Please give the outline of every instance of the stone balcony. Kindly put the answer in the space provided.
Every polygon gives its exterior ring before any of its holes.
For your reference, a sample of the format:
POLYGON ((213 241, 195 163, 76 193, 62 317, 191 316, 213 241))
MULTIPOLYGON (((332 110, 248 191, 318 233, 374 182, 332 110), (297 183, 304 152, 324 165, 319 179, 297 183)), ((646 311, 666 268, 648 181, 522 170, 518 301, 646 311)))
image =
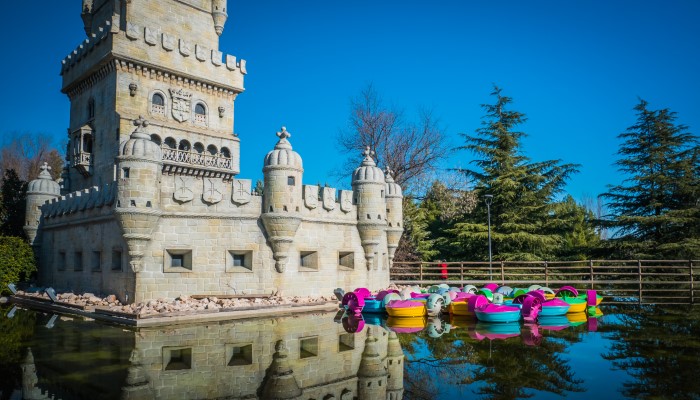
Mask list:
POLYGON ((81 152, 73 155, 72 160, 71 166, 77 169, 82 175, 86 177, 90 176, 92 172, 93 164, 92 154, 87 152, 81 152))
POLYGON ((232 169, 233 165, 231 157, 224 157, 221 153, 215 154, 186 150, 173 149, 164 145, 162 148, 163 172, 169 174, 189 175, 213 177, 221 177, 225 179, 231 179, 239 172, 232 169))

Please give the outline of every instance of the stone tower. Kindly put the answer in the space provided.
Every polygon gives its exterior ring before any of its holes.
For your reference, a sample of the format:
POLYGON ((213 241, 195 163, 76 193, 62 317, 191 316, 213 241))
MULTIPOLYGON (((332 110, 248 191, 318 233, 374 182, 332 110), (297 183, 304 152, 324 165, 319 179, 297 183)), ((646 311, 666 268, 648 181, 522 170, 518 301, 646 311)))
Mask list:
POLYGON ((368 269, 377 269, 379 261, 375 255, 384 236, 387 225, 384 194, 385 188, 385 178, 383 172, 375 164, 369 147, 362 153, 365 156, 360 166, 352 174, 352 184, 354 195, 354 201, 357 206, 357 225, 368 269))
POLYGON ((387 350, 387 358, 386 358, 388 374, 387 387, 387 400, 401 400, 403 397, 404 361, 404 354, 397 336, 394 331, 389 331, 387 350))
POLYGON ((36 240, 38 228, 41 221, 41 206, 46 202, 60 197, 60 188, 58 183, 53 180, 49 172, 50 168, 45 161, 37 179, 31 181, 27 188, 27 202, 25 218, 26 223, 23 228, 32 246, 39 246, 41 240, 36 240))
POLYGON ((294 399, 298 398, 302 395, 302 391, 297 382, 292 368, 289 362, 287 350, 283 340, 278 340, 275 345, 275 352, 273 355, 273 360, 268 370, 268 375, 266 380, 262 389, 262 399, 268 400, 294 399))
POLYGON ((277 134, 279 140, 274 149, 265 156, 263 170, 264 182, 262 219, 272 247, 276 270, 281 273, 285 271, 289 250, 301 221, 300 209, 302 200, 302 177, 303 171, 302 160, 299 154, 293 151, 291 145, 287 139, 292 136, 283 126, 277 134))
POLYGON ((358 379, 358 399, 385 399, 387 395, 387 378, 388 374, 385 364, 378 351, 378 340, 372 333, 371 329, 368 329, 365 343, 365 347, 362 354, 360 364, 357 375, 358 379))
POLYGON ((393 262, 394 255, 403 232, 403 218, 402 203, 403 199, 401 187, 393 181, 392 172, 387 165, 385 172, 385 187, 386 203, 387 221, 388 225, 386 230, 387 236, 387 243, 389 254, 389 262, 393 262))
POLYGON ((152 141, 145 129, 148 125, 147 121, 140 117, 134 123, 136 128, 129 138, 120 145, 119 155, 116 160, 119 175, 115 213, 128 247, 130 262, 133 272, 140 272, 142 268, 142 260, 146 248, 151 238, 151 233, 158 223, 161 214, 160 205, 160 186, 162 162, 160 147, 152 141))

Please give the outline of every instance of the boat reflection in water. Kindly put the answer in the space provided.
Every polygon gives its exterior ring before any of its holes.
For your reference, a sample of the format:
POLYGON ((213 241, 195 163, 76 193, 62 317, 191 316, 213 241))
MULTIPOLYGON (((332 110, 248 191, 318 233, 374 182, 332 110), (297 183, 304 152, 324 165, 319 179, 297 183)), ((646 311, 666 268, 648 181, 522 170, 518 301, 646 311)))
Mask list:
POLYGON ((155 399, 273 398, 278 399, 382 399, 397 400, 403 398, 403 352, 396 333, 381 326, 368 324, 355 333, 349 333, 335 321, 332 314, 310 314, 299 316, 160 328, 129 330, 84 321, 61 318, 50 331, 36 324, 35 334, 22 365, 22 379, 25 398, 155 399))

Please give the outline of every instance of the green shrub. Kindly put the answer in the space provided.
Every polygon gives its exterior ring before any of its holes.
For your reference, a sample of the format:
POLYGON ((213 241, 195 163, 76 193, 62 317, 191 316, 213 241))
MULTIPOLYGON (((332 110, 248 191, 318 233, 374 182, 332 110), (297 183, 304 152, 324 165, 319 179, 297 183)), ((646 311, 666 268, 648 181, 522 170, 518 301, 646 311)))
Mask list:
POLYGON ((37 269, 35 257, 31 246, 21 238, 17 237, 4 237, 0 236, 0 294, 11 294, 7 286, 10 283, 15 283, 28 280, 37 269))

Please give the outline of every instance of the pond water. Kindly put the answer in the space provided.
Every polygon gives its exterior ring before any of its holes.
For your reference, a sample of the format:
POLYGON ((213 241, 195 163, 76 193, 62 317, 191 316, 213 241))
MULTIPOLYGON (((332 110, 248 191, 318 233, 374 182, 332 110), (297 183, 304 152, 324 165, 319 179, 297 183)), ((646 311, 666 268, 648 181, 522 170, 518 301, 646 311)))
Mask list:
POLYGON ((130 329, 66 316, 55 316, 9 306, 0 307, 0 399, 23 398, 90 399, 229 399, 272 398, 309 399, 508 399, 525 398, 548 399, 700 398, 700 307, 676 306, 603 306, 597 319, 579 315, 542 320, 536 325, 515 324, 489 325, 465 319, 394 320, 367 315, 363 320, 342 318, 342 314, 328 313, 157 328, 130 329))

